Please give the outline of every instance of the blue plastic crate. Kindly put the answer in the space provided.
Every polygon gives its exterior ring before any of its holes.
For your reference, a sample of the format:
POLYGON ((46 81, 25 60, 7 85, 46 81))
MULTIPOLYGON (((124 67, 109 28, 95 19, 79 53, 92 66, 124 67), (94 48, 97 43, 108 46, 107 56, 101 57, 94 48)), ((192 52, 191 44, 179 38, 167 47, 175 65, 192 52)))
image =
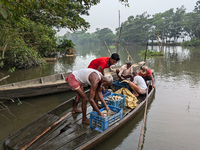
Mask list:
MULTIPOLYGON (((104 131, 109 127, 122 119, 123 115, 123 109, 118 108, 113 106, 109 106, 108 104, 108 106, 110 109, 111 110, 116 113, 116 114, 110 117, 102 117, 98 115, 96 111, 92 111, 90 114, 90 126, 91 128, 99 131, 102 132, 104 131)), ((106 109, 104 108, 100 109, 101 112, 106 109)))
POLYGON ((112 90, 115 91, 116 91, 122 88, 123 87, 128 88, 128 90, 131 90, 131 88, 130 88, 128 83, 124 82, 115 81, 112 86, 112 90))
MULTIPOLYGON (((123 109, 125 108, 126 96, 121 94, 112 93, 112 94, 104 98, 105 101, 107 105, 109 105, 117 107, 123 109), (106 101, 107 97, 111 96, 115 96, 118 95, 122 97, 123 98, 117 101, 107 100, 106 101)), ((104 107, 103 103, 102 105, 101 103, 101 107, 104 107)))
POLYGON ((106 97, 110 95, 111 93, 111 91, 107 90, 103 91, 102 90, 103 97, 106 97))

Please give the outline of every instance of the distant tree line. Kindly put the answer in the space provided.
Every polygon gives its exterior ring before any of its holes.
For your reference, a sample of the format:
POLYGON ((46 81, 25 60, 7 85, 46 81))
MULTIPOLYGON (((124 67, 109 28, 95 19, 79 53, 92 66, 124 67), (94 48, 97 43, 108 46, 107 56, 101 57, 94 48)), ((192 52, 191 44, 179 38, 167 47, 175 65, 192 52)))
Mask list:
MULTIPOLYGON (((143 14, 135 16, 129 16, 127 20, 123 23, 122 27, 121 36, 121 42, 128 44, 136 43, 143 44, 149 41, 154 42, 162 41, 167 42, 173 42, 184 41, 184 44, 189 45, 200 45, 200 0, 198 0, 194 8, 193 12, 186 13, 186 9, 182 6, 174 11, 174 9, 170 9, 162 13, 158 13, 154 15, 150 15, 145 12, 143 14), (185 41, 190 38, 191 41, 185 41)), ((62 37, 65 38, 70 39, 76 44, 86 44, 91 43, 104 44, 104 40, 108 44, 116 44, 118 40, 119 32, 119 28, 115 28, 116 34, 114 34, 112 30, 107 28, 100 29, 98 27, 94 33, 83 32, 81 31, 76 31, 72 33, 68 32, 62 37)))

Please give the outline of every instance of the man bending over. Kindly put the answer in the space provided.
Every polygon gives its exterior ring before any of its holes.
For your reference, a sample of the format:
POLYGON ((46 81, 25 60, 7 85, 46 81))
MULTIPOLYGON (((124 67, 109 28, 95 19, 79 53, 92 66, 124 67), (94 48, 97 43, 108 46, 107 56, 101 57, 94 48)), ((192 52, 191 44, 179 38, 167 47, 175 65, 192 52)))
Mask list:
POLYGON ((98 71, 94 69, 89 68, 85 68, 83 69, 77 70, 72 72, 65 80, 66 80, 71 88, 76 91, 77 95, 75 99, 75 101, 72 113, 81 112, 81 111, 77 109, 77 107, 80 97, 82 100, 82 112, 83 114, 82 119, 82 123, 84 123, 89 124, 89 120, 86 116, 87 105, 87 101, 89 101, 89 102, 93 108, 93 110, 97 112, 98 114, 99 115, 103 117, 103 115, 100 111, 97 105, 94 100, 95 94, 99 98, 105 107, 105 108, 108 112, 109 109, 104 99, 102 94, 101 89, 102 84, 106 86, 112 84, 113 79, 112 76, 104 76, 98 71), (83 90, 83 84, 87 84, 91 86, 90 90, 89 99, 86 95, 83 90))

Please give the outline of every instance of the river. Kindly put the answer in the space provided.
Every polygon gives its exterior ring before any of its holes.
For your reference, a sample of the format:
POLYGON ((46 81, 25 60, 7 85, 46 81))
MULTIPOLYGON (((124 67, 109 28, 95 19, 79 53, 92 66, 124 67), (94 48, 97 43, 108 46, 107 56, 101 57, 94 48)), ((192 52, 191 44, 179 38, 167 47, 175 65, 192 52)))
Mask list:
MULTIPOLYGON (((200 61, 200 47, 193 48, 188 46, 187 48, 179 46, 171 47, 163 47, 164 57, 156 57, 148 58, 146 63, 149 68, 154 69, 156 78, 156 90, 154 98, 147 111, 147 117, 141 149, 146 150, 155 150, 159 149, 166 150, 198 150, 200 146, 200 82, 200 71, 199 67, 200 61)), ((0 110, 0 140, 4 139, 8 135, 65 101, 70 97, 74 96, 74 92, 67 92, 65 93, 22 99, 21 98, 22 104, 13 103, 9 102, 5 103, 11 112, 0 110)), ((105 56, 110 56, 105 46, 77 46, 76 49, 77 52, 76 57, 72 58, 66 57, 58 57, 57 63, 49 63, 43 67, 38 67, 25 70, 18 70, 11 74, 9 78, 3 83, 8 83, 31 79, 44 76, 71 71, 87 67, 91 60, 98 57, 105 56)), ((112 136, 94 149, 117 149, 115 150, 122 149, 137 149, 143 120, 144 111, 142 111, 131 121, 126 124, 122 129, 118 131, 112 136)), ((141 50, 146 50, 145 46, 130 45, 126 47, 136 63, 143 60, 143 58, 137 54, 139 54, 141 50)), ((123 47, 121 47, 119 52, 121 60, 118 64, 124 64, 124 62, 127 58, 127 54, 123 47)), ((8 75, 7 70, 1 70, 1 76, 8 75)), ((148 49, 158 50, 158 46, 149 46, 148 49)), ((111 52, 117 51, 114 48, 111 52)))

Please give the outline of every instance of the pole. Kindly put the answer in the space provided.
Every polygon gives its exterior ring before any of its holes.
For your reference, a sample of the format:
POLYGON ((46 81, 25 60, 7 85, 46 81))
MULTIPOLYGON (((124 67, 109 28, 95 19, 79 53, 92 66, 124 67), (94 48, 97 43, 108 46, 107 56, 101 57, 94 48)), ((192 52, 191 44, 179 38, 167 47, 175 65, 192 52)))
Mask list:
POLYGON ((126 48, 124 44, 123 45, 123 46, 126 51, 128 55, 131 59, 133 63, 134 63, 134 62, 131 56, 126 48))
POLYGON ((147 42, 145 55, 144 61, 146 64, 146 58, 148 45, 148 42, 147 42))
POLYGON ((8 78, 9 77, 11 76, 9 75, 6 76, 0 79, 0 81, 2 81, 8 78))
POLYGON ((105 41, 104 42, 110 55, 111 57, 111 53, 105 41))
POLYGON ((137 150, 140 150, 141 146, 141 144, 143 133, 144 128, 146 119, 146 115, 148 102, 148 94, 149 86, 148 84, 147 93, 146 99, 145 108, 144 117, 141 131, 140 136, 140 140, 139 141, 137 150))

